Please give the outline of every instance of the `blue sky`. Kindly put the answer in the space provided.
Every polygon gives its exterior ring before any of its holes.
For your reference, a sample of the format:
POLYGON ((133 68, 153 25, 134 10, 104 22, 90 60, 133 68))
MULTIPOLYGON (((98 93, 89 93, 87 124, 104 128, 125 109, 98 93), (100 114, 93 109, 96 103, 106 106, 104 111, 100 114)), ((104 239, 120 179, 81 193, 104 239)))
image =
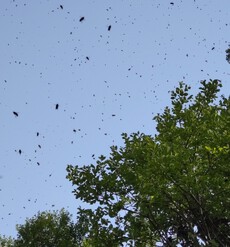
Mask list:
POLYGON ((230 42, 230 21, 229 14, 230 4, 229 0, 216 1, 212 0, 176 0, 172 1, 152 0, 137 1, 121 0, 102 0, 98 1, 81 0, 56 1, 52 0, 28 1, 8 1, 1 2, 0 15, 0 28, 1 32, 0 47, 0 209, 0 234, 15 236, 16 232, 15 225, 24 223, 26 217, 31 217, 39 211, 65 208, 75 215, 78 206, 84 205, 75 199, 72 190, 71 184, 65 177, 67 164, 87 165, 94 162, 92 155, 108 155, 111 144, 122 145, 121 133, 125 132, 130 133, 138 131, 155 135, 155 124, 151 118, 171 103, 169 91, 176 87, 179 81, 183 81, 191 85, 194 93, 198 90, 200 80, 219 79, 224 83, 222 93, 229 95, 230 66, 225 59, 225 52, 230 42), (18 112, 17 118, 12 112, 18 112), (85 17, 83 21, 79 21, 81 17, 85 17), (57 103, 59 109, 55 109, 57 103))

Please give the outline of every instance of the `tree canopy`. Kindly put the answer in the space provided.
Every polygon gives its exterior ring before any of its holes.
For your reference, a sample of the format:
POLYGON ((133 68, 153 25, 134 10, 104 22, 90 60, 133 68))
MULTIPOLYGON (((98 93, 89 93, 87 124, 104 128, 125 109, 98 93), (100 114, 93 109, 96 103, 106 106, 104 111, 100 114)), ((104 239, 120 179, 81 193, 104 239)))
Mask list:
POLYGON ((10 237, 2 236, 0 234, 0 246, 3 247, 14 247, 14 239, 10 237))
POLYGON ((18 236, 14 243, 14 247, 64 247, 68 246, 69 247, 77 247, 79 242, 78 236, 79 237, 77 228, 75 224, 71 219, 71 215, 65 210, 57 211, 51 212, 47 211, 43 212, 39 212, 38 214, 33 217, 26 220, 25 224, 17 225, 18 236))
POLYGON ((175 246, 179 244, 183 246, 230 246, 229 227, 230 190, 229 186, 230 140, 230 99, 223 96, 218 100, 218 94, 222 85, 219 80, 202 81, 198 94, 194 96, 190 94, 190 87, 181 82, 177 88, 171 92, 172 107, 166 107, 164 112, 153 117, 157 124, 157 133, 153 136, 141 133, 121 134, 125 144, 121 147, 112 146, 109 157, 100 156, 95 164, 80 166, 67 165, 67 177, 72 183, 74 187, 73 195, 92 206, 88 208, 79 208, 79 219, 84 220, 85 234, 90 240, 91 246, 155 246, 157 242, 161 242, 165 246, 175 246))
POLYGON ((59 211, 48 211, 38 212, 35 216, 26 219, 25 223, 17 226, 17 237, 14 239, 10 237, 0 236, 0 247, 92 247, 89 243, 84 234, 85 223, 81 219, 76 223, 72 221, 72 215, 66 210, 63 209, 59 211))

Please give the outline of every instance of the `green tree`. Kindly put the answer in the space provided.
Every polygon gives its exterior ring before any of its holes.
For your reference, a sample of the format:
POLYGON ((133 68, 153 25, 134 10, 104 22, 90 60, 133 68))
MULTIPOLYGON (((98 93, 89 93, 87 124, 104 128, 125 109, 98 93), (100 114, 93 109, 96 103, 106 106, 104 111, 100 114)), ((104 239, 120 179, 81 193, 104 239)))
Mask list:
POLYGON ((123 133, 124 147, 111 146, 110 157, 100 156, 96 163, 85 166, 77 166, 67 165, 67 177, 75 187, 73 192, 76 197, 87 203, 93 205, 94 209, 79 208, 79 219, 83 218, 86 223, 85 232, 91 241, 92 246, 155 246, 159 240, 165 246, 175 246, 179 244, 183 246, 230 246, 229 229, 230 188, 229 184, 230 146, 230 99, 223 96, 217 101, 217 94, 222 86, 219 80, 211 80, 207 82, 202 80, 199 93, 195 96, 189 93, 190 87, 182 83, 171 93, 172 107, 166 107, 163 113, 157 115, 154 119, 157 123, 157 134, 153 136, 137 133, 129 135, 123 133))
POLYGON ((0 247, 14 247, 14 239, 10 237, 2 236, 0 234, 0 247))
POLYGON ((18 233, 17 239, 15 240, 14 247, 72 247, 76 247, 80 246, 81 240, 77 226, 71 219, 71 215, 63 209, 60 211, 56 211, 52 212, 48 211, 44 212, 40 212, 33 217, 26 220, 25 224, 21 225, 17 225, 17 229, 18 233))

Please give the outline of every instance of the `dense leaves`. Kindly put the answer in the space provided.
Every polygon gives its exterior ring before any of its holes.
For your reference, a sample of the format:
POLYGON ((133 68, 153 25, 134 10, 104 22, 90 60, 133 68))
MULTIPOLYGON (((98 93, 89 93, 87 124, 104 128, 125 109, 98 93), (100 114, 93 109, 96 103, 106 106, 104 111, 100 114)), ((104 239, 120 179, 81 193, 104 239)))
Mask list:
POLYGON ((157 134, 153 136, 137 133, 129 135, 123 133, 124 147, 112 146, 109 158, 103 156, 99 157, 97 163, 86 166, 75 166, 69 165, 67 168, 68 174, 67 178, 71 181, 75 188, 73 192, 76 197, 87 203, 93 205, 93 209, 79 209, 79 218, 85 222, 85 235, 90 239, 92 246, 155 246, 158 240, 166 246, 175 246, 179 243, 183 246, 230 246, 229 231, 229 219, 230 197, 229 193, 230 133, 230 98, 221 97, 219 103, 216 96, 222 86, 219 80, 212 80, 208 82, 202 81, 199 93, 195 97, 189 94, 190 87, 182 83, 171 94, 172 108, 166 107, 163 113, 158 115, 154 118, 157 123, 157 134))
POLYGON ((89 240, 85 238, 85 225, 86 221, 82 219, 75 223, 71 219, 71 215, 65 210, 63 209, 59 211, 48 211, 40 212, 32 218, 28 218, 25 223, 21 225, 17 225, 17 229, 18 233, 16 238, 14 239, 10 237, 0 236, 0 247, 92 247, 89 242, 89 240))
POLYGON ((4 236, 0 236, 0 246, 3 247, 14 247, 14 238, 13 240, 10 236, 9 238, 4 236))
POLYGON ((17 226, 18 236, 15 242, 14 246, 17 247, 67 247, 65 246, 72 247, 76 247, 81 245, 77 245, 78 241, 78 237, 76 225, 72 222, 71 217, 67 211, 61 210, 60 212, 56 211, 52 212, 42 212, 31 218, 26 220, 25 224, 17 226))

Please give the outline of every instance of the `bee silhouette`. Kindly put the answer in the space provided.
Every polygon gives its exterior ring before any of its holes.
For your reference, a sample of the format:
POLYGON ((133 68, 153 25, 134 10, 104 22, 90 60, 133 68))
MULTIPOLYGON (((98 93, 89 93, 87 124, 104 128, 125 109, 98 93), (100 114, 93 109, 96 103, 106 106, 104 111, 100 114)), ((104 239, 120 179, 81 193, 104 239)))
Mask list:
POLYGON ((19 115, 17 112, 13 111, 13 113, 17 118, 19 115))
POLYGON ((78 20, 81 22, 86 18, 82 17, 78 20))
POLYGON ((111 25, 108 26, 108 31, 112 30, 111 29, 111 25))

